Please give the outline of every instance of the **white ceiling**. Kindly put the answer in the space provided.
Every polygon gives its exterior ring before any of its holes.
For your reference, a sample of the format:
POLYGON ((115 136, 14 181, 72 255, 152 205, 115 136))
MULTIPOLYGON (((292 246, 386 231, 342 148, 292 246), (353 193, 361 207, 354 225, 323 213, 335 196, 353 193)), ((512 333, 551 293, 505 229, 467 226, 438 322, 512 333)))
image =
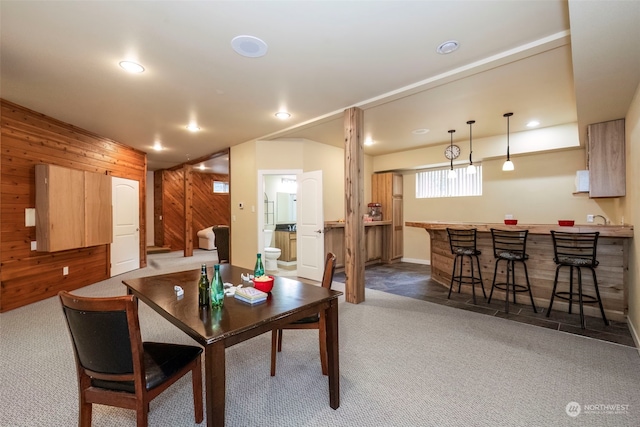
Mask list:
POLYGON ((504 113, 512 111, 511 132, 523 131, 528 120, 536 117, 543 127, 578 122, 582 134, 587 124, 624 117, 640 78, 640 1, 295 1, 35 2, 2 0, 1 5, 1 97, 5 99, 147 152, 150 170, 165 168, 255 139, 306 138, 338 146, 343 144, 343 110, 355 105, 365 110, 365 134, 375 141, 365 152, 374 155, 449 142, 448 129, 456 129, 456 141, 468 141, 468 120, 474 119, 473 139, 506 133, 504 113), (254 35, 268 43, 268 53, 262 58, 244 58, 232 50, 230 40, 237 35, 254 35), (145 66, 145 72, 134 76, 119 69, 118 62, 129 58, 145 66), (459 50, 446 56, 436 53, 437 45, 453 38, 461 44, 459 50), (203 129, 194 135, 184 128, 193 119, 203 129), (286 122, 273 117, 282 108, 293 114, 286 122), (159 153, 151 149, 156 139, 166 148, 159 153), (413 129, 430 129, 425 135, 413 135, 413 129))

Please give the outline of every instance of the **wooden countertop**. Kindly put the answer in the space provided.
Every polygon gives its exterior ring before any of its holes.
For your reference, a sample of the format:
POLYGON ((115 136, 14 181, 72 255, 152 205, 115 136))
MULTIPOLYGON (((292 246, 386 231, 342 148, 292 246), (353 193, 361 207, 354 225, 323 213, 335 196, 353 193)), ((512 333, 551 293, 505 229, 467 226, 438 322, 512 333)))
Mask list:
POLYGON ((482 223, 458 222, 424 221, 408 221, 404 224, 409 227, 423 228, 427 230, 444 230, 447 228, 462 228, 464 229, 475 228, 480 232, 490 232, 491 228, 496 228, 506 230, 529 230, 529 234, 550 234, 550 230, 566 232, 600 232, 600 237, 612 237, 629 238, 633 237, 633 225, 606 225, 584 224, 577 224, 571 227, 559 226, 556 224, 529 224, 507 225, 503 223, 482 223))
MULTIPOLYGON (((389 220, 387 221, 374 221, 364 222, 365 227, 374 226, 391 225, 393 221, 389 220)), ((333 221, 326 221, 325 224, 325 228, 344 228, 345 226, 345 222, 333 221)))

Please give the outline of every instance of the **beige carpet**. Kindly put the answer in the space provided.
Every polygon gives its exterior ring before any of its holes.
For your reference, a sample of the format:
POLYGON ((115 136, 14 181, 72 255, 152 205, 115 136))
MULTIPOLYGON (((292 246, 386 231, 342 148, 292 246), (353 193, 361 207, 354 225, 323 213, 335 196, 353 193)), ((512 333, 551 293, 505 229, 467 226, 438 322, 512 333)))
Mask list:
MULTIPOLYGON (((321 375, 315 331, 286 331, 276 378, 269 377, 270 337, 266 334, 227 350, 227 402, 226 421, 228 426, 536 426, 637 426, 640 414, 640 357, 636 349, 431 304, 427 302, 366 289, 366 302, 356 305, 340 302, 341 407, 334 411, 328 405, 327 378, 321 375), (564 410, 570 402, 577 402, 582 412, 574 419, 564 410)), ((58 300, 54 298, 1 314, 1 387, 0 426, 74 426, 77 422, 77 396, 73 356, 58 300)), ((151 403, 150 426, 194 426, 190 380, 187 376, 151 403)), ((169 254, 154 255, 152 267, 90 286, 77 292, 86 295, 124 294, 123 278, 196 267, 211 255, 198 253, 192 260, 172 259, 169 254)), ((143 339, 187 343, 194 342, 143 304, 139 305, 143 339)), ((97 405, 94 409, 93 426, 135 426, 134 412, 97 405)), ((335 289, 344 289, 342 284, 334 283, 335 289)))

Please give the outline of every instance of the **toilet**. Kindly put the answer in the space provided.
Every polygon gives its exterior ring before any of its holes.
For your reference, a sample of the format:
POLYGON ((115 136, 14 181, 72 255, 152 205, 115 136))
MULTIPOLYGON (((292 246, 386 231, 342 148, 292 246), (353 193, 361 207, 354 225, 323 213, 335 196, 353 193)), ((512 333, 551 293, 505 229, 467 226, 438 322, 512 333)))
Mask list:
POLYGON ((277 248, 271 246, 273 238, 273 230, 265 229, 264 232, 264 243, 265 265, 265 270, 270 271, 274 271, 278 269, 277 260, 281 254, 281 249, 277 248))

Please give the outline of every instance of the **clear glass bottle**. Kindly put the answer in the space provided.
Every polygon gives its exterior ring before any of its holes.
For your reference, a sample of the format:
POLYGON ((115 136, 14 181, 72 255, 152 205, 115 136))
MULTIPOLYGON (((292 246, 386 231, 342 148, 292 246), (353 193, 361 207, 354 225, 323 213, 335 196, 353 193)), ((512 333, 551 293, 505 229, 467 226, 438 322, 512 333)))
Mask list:
POLYGON ((208 307, 210 303, 210 283, 207 276, 207 269, 206 264, 201 264, 201 275, 198 283, 199 293, 199 297, 198 301, 200 306, 204 307, 208 307))
POLYGON ((210 300, 211 298, 211 306, 215 308, 222 307, 224 303, 224 292, 223 283, 220 272, 220 265, 216 264, 214 267, 214 273, 211 285, 210 300))
POLYGON ((254 278, 256 278, 264 275, 265 270, 262 262, 261 253, 258 253, 254 269, 254 278))

